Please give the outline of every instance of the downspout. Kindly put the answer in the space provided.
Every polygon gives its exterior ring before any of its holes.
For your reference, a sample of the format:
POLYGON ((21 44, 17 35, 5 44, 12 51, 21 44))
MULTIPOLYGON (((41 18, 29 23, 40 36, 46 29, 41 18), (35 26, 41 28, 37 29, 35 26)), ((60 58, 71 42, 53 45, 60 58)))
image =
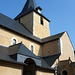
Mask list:
POLYGON ((59 52, 62 54, 63 53, 62 48, 63 48, 62 39, 60 37, 59 42, 59 52))
MULTIPOLYGON (((63 46, 62 45, 62 39, 60 37, 59 41, 59 45, 58 43, 59 49, 59 53, 63 54, 61 53, 63 53, 62 50, 63 46)), ((58 66, 57 71, 57 75, 60 75, 59 68, 60 70, 59 65, 59 61, 60 61, 58 57, 58 66)))

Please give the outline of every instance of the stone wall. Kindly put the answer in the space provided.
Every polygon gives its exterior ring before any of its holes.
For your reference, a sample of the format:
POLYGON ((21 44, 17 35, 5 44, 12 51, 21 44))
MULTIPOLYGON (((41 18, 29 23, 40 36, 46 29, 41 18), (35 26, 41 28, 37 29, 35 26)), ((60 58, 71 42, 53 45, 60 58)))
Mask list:
POLYGON ((45 56, 57 54, 60 52, 60 46, 59 48, 60 44, 59 46, 59 40, 56 40, 43 44, 43 56, 45 56))
POLYGON ((36 75, 54 75, 55 72, 53 72, 49 70, 40 69, 36 71, 36 75))
POLYGON ((68 60, 69 58, 70 57, 73 62, 75 60, 74 57, 74 50, 71 42, 69 38, 67 33, 65 32, 63 36, 61 37, 62 43, 62 51, 61 55, 59 59, 60 59, 60 61, 64 60, 68 60))
POLYGON ((20 18, 20 23, 22 23, 32 34, 33 32, 33 12, 30 13, 20 18))
POLYGON ((39 38, 44 38, 50 36, 49 23, 49 21, 48 21, 44 18, 42 16, 43 20, 43 26, 40 22, 41 16, 34 12, 33 13, 33 35, 37 36, 39 38))
POLYGON ((3 62, 0 61, 0 75, 22 75, 22 66, 20 65, 11 63, 3 62))
POLYGON ((41 50, 42 52, 42 48, 41 44, 38 43, 25 37, 22 37, 22 36, 15 33, 7 30, 3 28, 0 28, 0 45, 4 46, 8 46, 7 47, 11 45, 12 45, 13 40, 11 39, 15 38, 17 41, 17 43, 20 43, 22 41, 23 44, 29 49, 31 49, 31 43, 34 47, 34 54, 39 55, 39 57, 42 53, 41 50))
POLYGON ((64 70, 65 71, 66 71, 68 75, 75 75, 75 74, 74 70, 75 72, 74 67, 75 63, 74 65, 69 62, 71 61, 66 60, 64 61, 60 61, 59 64, 59 71, 60 75, 62 75, 64 70))

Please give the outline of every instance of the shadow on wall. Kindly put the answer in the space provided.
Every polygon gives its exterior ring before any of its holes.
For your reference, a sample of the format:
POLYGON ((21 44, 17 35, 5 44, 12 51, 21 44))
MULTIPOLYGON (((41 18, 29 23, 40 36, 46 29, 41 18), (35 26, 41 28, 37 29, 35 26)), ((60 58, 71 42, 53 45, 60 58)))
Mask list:
POLYGON ((38 56, 43 56, 43 50, 42 45, 39 49, 38 54, 38 56))

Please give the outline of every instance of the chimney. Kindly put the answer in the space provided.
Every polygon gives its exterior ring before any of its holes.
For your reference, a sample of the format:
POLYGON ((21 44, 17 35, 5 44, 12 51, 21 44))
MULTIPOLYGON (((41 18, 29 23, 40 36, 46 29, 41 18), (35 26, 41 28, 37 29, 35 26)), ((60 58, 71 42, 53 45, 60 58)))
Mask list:
POLYGON ((40 6, 36 8, 37 12, 40 13, 41 13, 42 8, 40 6))

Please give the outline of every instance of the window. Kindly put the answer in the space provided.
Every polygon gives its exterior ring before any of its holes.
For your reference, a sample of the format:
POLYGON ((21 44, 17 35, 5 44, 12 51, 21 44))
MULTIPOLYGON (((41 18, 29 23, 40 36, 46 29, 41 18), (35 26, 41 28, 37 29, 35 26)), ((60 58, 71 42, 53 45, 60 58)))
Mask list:
POLYGON ((62 73, 62 75, 68 75, 68 72, 65 70, 63 70, 62 73))
POLYGON ((35 48, 34 44, 30 44, 30 48, 31 52, 35 53, 35 48))
POLYGON ((14 45, 18 43, 18 41, 16 37, 12 37, 11 40, 11 45, 14 45))
POLYGON ((32 44, 31 46, 31 52, 35 51, 34 50, 34 46, 32 44))
POLYGON ((16 39, 13 39, 13 45, 17 44, 16 43, 16 39))
POLYGON ((40 20, 40 24, 44 25, 43 24, 43 17, 41 17, 40 20))

